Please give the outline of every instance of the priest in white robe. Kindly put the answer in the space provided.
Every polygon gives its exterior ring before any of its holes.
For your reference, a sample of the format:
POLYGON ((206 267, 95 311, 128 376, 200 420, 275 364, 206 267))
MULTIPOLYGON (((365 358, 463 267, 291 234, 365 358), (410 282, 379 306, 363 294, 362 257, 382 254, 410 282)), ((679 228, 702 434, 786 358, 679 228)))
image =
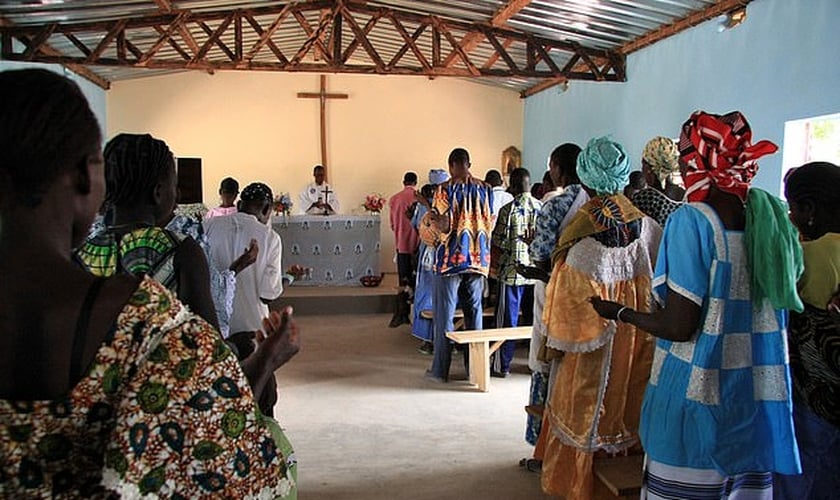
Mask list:
POLYGON ((318 165, 313 170, 314 182, 308 184, 300 194, 300 207, 303 213, 311 215, 332 215, 338 213, 340 209, 340 205, 335 193, 330 186, 325 180, 325 167, 318 165))

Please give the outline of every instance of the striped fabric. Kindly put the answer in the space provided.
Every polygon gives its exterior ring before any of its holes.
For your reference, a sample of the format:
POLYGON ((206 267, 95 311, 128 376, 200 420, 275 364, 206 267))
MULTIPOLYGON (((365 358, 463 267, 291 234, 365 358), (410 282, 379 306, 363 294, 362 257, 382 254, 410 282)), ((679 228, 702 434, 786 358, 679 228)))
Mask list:
POLYGON ((777 151, 778 147, 770 141, 763 140, 753 144, 750 126, 743 115, 737 111, 722 115, 710 114, 697 110, 683 126, 678 147, 681 159, 688 167, 684 176, 686 185, 686 198, 693 202, 705 200, 711 185, 715 184, 722 191, 736 195, 745 202, 750 182, 758 170, 757 159, 777 151))
POLYGON ((671 466, 653 461, 646 457, 643 485, 640 498, 650 500, 672 500, 681 499, 704 500, 769 500, 773 498, 773 477, 771 473, 746 473, 728 477, 721 476, 717 471, 671 466))

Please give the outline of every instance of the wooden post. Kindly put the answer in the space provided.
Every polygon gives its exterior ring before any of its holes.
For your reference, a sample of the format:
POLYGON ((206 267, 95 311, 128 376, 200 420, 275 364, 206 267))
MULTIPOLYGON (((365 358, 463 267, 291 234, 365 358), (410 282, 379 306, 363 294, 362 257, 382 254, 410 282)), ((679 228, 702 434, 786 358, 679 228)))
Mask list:
POLYGON ((327 167, 326 127, 326 99, 349 99, 348 94, 338 93, 326 93, 326 75, 320 75, 320 89, 318 93, 304 92, 299 92, 297 95, 298 98, 314 98, 319 99, 320 105, 320 135, 321 157, 321 165, 327 167))

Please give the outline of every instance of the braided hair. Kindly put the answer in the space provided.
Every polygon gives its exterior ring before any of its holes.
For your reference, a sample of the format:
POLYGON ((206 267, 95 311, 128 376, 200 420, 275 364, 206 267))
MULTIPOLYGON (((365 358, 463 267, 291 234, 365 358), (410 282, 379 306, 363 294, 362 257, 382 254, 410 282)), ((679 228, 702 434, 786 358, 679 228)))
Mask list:
POLYGON ((157 184, 174 168, 174 158, 166 143, 147 134, 128 134, 122 133, 111 139, 107 144, 104 151, 105 162, 106 195, 105 202, 109 207, 132 206, 146 203, 157 184))
POLYGON ((0 72, 0 171, 0 189, 9 191, 15 202, 31 208, 37 207, 42 201, 44 194, 61 172, 86 165, 89 157, 97 153, 101 145, 101 133, 98 122, 81 90, 76 83, 56 73, 41 68, 0 72))

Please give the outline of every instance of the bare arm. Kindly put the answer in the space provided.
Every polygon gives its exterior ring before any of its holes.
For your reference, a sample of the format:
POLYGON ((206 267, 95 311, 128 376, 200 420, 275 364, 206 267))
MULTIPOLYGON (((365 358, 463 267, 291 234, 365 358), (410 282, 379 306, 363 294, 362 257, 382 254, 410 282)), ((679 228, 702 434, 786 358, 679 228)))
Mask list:
POLYGON ((255 239, 251 239, 249 243, 249 247, 229 266, 229 270, 234 272, 234 274, 238 274, 255 262, 259 252, 259 245, 255 239))
POLYGON ((274 372, 298 353, 300 349, 300 343, 299 330, 292 316, 294 312, 290 306, 286 306, 281 313, 271 311, 268 317, 263 319, 263 331, 256 331, 256 350, 240 363, 257 400, 261 397, 269 378, 274 376, 274 372))
POLYGON ((591 297, 590 301, 598 314, 604 318, 626 322, 665 340, 680 342, 688 341, 694 336, 700 324, 701 314, 701 307, 668 287, 666 306, 651 313, 640 312, 623 306, 615 302, 605 301, 597 297, 591 297))

